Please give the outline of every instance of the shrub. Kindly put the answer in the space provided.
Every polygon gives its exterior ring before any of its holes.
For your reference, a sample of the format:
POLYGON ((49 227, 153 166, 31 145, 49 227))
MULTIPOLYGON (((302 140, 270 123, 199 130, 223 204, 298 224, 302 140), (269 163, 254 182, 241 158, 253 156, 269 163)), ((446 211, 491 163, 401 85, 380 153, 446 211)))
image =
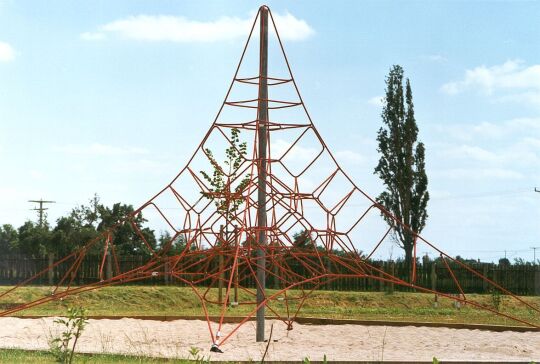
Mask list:
POLYGON ((59 318, 54 320, 54 323, 63 325, 63 330, 60 336, 52 339, 49 343, 51 354, 56 358, 57 362, 64 363, 72 363, 76 345, 79 338, 81 336, 88 321, 85 309, 80 307, 72 307, 68 309, 68 313, 66 318, 59 318))

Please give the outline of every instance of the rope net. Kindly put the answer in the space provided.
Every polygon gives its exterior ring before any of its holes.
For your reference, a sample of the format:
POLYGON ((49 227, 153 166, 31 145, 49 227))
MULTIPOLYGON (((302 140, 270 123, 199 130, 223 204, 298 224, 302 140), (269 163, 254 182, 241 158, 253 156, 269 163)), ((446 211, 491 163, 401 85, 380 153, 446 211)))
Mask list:
POLYGON ((268 86, 268 98, 262 101, 257 93, 262 77, 259 70, 256 26, 260 18, 260 10, 254 21, 233 79, 215 120, 187 164, 172 181, 131 215, 79 249, 1 295, 6 296, 63 265, 65 273, 57 278, 51 295, 7 309, 0 314, 5 316, 54 300, 102 287, 163 277, 190 287, 200 301, 201 310, 207 321, 211 342, 221 346, 264 305, 270 315, 286 323, 289 330, 306 300, 315 290, 328 288, 333 281, 345 278, 371 280, 408 287, 412 290, 436 294, 532 327, 539 327, 533 320, 500 312, 465 295, 450 266, 458 266, 485 281, 487 285, 529 308, 534 317, 540 310, 462 262, 454 259, 406 226, 357 186, 339 165, 312 122, 291 71, 272 13, 269 9, 270 46, 269 69, 273 73, 265 78, 268 86), (391 244, 397 226, 405 227, 415 238, 410 280, 405 281, 373 265, 370 259, 386 244, 391 244), (416 282, 416 253, 421 248, 439 255, 461 294, 457 296, 433 290, 416 282), (122 270, 115 246, 115 236, 127 227, 133 228, 152 255, 142 266, 122 270), (268 102, 268 114, 264 125, 267 139, 266 160, 266 224, 258 223, 258 170, 260 166, 257 110, 260 102, 268 102), (172 238, 154 250, 134 220, 142 213, 160 223, 172 238), (90 253, 101 255, 95 282, 75 286, 81 266, 90 253), (244 319, 228 332, 223 332, 223 322, 237 304, 249 307, 244 319), (256 274, 258 268, 265 270, 267 290, 263 301, 257 304, 256 288, 261 285, 256 274), (260 248, 266 255, 266 263, 260 268, 256 253, 260 248), (266 236, 261 246, 258 236, 261 232, 266 236), (180 242, 183 250, 171 254, 180 242), (218 312, 217 318, 209 316, 211 312, 218 312))

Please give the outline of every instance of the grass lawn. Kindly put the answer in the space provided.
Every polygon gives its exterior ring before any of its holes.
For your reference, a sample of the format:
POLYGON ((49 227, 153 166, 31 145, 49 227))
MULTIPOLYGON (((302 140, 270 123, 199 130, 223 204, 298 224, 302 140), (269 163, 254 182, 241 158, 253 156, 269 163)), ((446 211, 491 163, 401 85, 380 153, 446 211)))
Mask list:
MULTIPOLYGON (((164 359, 133 356, 106 354, 75 354, 73 362, 76 363, 90 363, 94 364, 111 363, 166 363, 193 363, 192 361, 181 359, 164 359)), ((31 351, 16 349, 0 349, 0 363, 35 363, 39 364, 52 363, 57 363, 52 355, 45 351, 31 351)))
MULTIPOLYGON (((453 300, 439 297, 436 307, 434 301, 434 295, 410 292, 397 292, 390 294, 383 292, 358 292, 314 291, 306 301, 300 312, 300 317, 344 318, 351 319, 425 322, 438 322, 519 325, 519 323, 484 310, 477 309, 469 305, 459 308, 454 307, 453 300)), ((65 315, 67 306, 81 306, 87 308, 89 316, 122 316, 165 315, 170 316, 203 315, 200 301, 191 289, 186 287, 164 286, 116 286, 83 293, 60 300, 54 301, 19 312, 15 315, 65 315)), ((0 309, 7 309, 19 304, 51 295, 49 287, 22 287, 0 299, 0 309)), ((540 314, 526 307, 508 296, 500 296, 499 311, 513 315, 540 325, 540 314)), ((467 297, 490 307, 497 307, 497 296, 471 294, 467 297)), ((254 309, 251 304, 227 308, 227 316, 242 316, 254 309)), ((291 291, 287 296, 290 301, 290 312, 294 313, 298 304, 298 291, 291 291)), ((286 314, 285 301, 278 301, 271 305, 280 314, 286 314)), ((222 306, 211 304, 207 306, 211 315, 219 315, 222 306)), ((540 308, 540 296, 522 298, 540 308)), ((241 292, 239 302, 253 300, 249 293, 241 292)), ((214 299, 217 295, 217 290, 212 290, 208 296, 214 299)), ((1 287, 0 292, 5 291, 11 287, 1 287)), ((272 315, 271 311, 267 309, 267 314, 272 315)), ((205 292, 201 287, 200 292, 205 292)))

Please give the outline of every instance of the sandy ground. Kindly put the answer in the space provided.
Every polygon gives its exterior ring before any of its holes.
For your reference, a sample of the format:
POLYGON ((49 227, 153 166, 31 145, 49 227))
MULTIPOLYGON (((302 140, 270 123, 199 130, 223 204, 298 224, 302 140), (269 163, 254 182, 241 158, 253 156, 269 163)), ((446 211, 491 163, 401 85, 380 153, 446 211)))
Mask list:
MULTIPOLYGON (((460 329, 417 327, 398 327, 347 325, 295 325, 293 331, 287 331, 283 323, 275 321, 272 340, 266 360, 300 360, 308 356, 311 360, 322 360, 324 354, 331 360, 431 360, 434 356, 441 360, 457 360, 540 361, 540 332, 496 332, 460 329)), ((78 344, 78 352, 107 352, 187 358, 191 347, 200 348, 200 354, 215 360, 261 360, 266 344, 254 342, 255 325, 251 322, 246 324, 222 346, 223 354, 209 352, 211 342, 206 321, 180 320, 166 322, 130 319, 115 320, 90 320, 78 344)), ((53 323, 53 318, 35 319, 8 318, 0 318, 0 348, 48 349, 48 340, 60 332, 60 327, 53 323)), ((225 324, 222 329, 225 334, 235 326, 225 324)), ((267 322, 268 332, 272 322, 267 322)))

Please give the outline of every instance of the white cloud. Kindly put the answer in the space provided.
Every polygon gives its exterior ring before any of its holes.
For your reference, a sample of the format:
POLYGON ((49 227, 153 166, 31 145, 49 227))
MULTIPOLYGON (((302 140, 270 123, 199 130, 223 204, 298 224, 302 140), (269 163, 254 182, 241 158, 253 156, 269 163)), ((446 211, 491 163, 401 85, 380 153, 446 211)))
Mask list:
POLYGON ((508 139, 510 136, 517 137, 530 135, 531 133, 540 135, 540 118, 517 118, 497 123, 485 121, 473 124, 469 123, 459 123, 448 125, 436 125, 437 132, 443 133, 454 138, 464 141, 470 141, 474 139, 483 140, 488 140, 491 142, 494 140, 508 139))
POLYGON ((540 137, 538 138, 527 137, 522 140, 523 144, 526 145, 536 148, 540 151, 540 137))
POLYGON ((281 38, 285 40, 296 41, 302 40, 306 39, 315 34, 314 30, 305 20, 299 19, 294 16, 288 12, 284 14, 277 13, 273 14, 274 19, 281 38))
POLYGON ((452 179, 458 179, 464 181, 468 180, 489 179, 506 179, 517 180, 525 178, 521 173, 511 169, 499 168, 473 168, 469 169, 463 168, 458 168, 456 169, 452 169, 446 170, 441 173, 444 177, 452 179))
POLYGON ((380 107, 384 106, 384 96, 376 96, 371 98, 367 101, 368 103, 369 104, 375 106, 380 107))
POLYGON ((342 151, 338 151, 334 154, 339 164, 340 161, 345 161, 357 164, 365 162, 365 158, 360 154, 356 152, 349 150, 340 150, 342 151))
POLYGON ((517 60, 509 60, 503 64, 489 67, 483 65, 466 71, 463 80, 451 82, 444 84, 440 89, 447 94, 454 95, 469 90, 476 90, 485 95, 495 95, 495 101, 509 102, 507 101, 526 103, 540 106, 540 64, 530 66, 526 67, 523 61, 517 60))
MULTIPOLYGON (((279 158, 283 157, 283 162, 288 166, 292 166, 304 168, 317 157, 319 161, 323 161, 323 164, 319 165, 322 169, 318 171, 312 171, 319 174, 324 168, 330 168, 329 171, 335 169, 336 165, 325 152, 318 157, 319 153, 322 151, 322 147, 315 142, 309 144, 300 142, 296 144, 289 150, 291 143, 283 139, 275 139, 271 143, 272 158, 279 158)), ((351 150, 338 150, 332 154, 336 162, 344 166, 357 166, 366 163, 366 158, 358 152, 351 150)))
MULTIPOLYGON (((160 15, 138 15, 121 19, 99 26, 97 31, 81 33, 81 38, 85 40, 103 40, 110 36, 116 36, 126 39, 146 41, 165 41, 185 43, 190 42, 211 42, 228 40, 245 37, 252 25, 252 18, 222 17, 214 21, 202 21, 192 20, 182 16, 160 15)), ((273 14, 276 25, 282 38, 286 40, 303 40, 314 34, 314 30, 309 26, 305 20, 299 19, 287 12, 283 14, 273 14)))
POLYGON ((497 123, 489 122, 483 122, 475 124, 460 124, 438 128, 438 132, 445 141, 435 149, 435 158, 439 161, 438 165, 447 166, 447 171, 442 172, 445 177, 451 178, 476 179, 491 179, 490 183, 499 180, 505 181, 526 179, 531 182, 540 178, 540 118, 520 118, 497 123))
POLYGON ((524 138, 513 141, 508 145, 491 150, 488 150, 489 146, 485 147, 467 145, 451 146, 445 149, 443 153, 444 157, 454 158, 465 163, 475 163, 480 162, 480 166, 494 166, 492 167, 506 166, 509 168, 524 168, 529 169, 540 168, 540 139, 536 138, 524 138))
POLYGON ((307 162, 313 160, 317 155, 320 151, 321 148, 317 149, 309 147, 300 146, 298 142, 289 150, 292 143, 282 139, 277 139, 271 143, 272 157, 275 158, 281 158, 285 152, 287 161, 292 162, 307 162))
POLYGON ((514 102, 518 103, 535 105, 540 106, 540 91, 530 91, 528 92, 524 92, 502 96, 497 99, 497 101, 504 102, 514 102))
POLYGON ((445 57, 439 54, 430 54, 432 55, 427 55, 420 57, 423 59, 431 62, 442 63, 446 62, 448 59, 445 57))
POLYGON ((82 39, 88 41, 97 41, 105 39, 105 35, 104 33, 96 32, 85 32, 80 35, 81 40, 82 39))
POLYGON ((449 148, 446 152, 448 156, 466 159, 473 159, 477 161, 488 162, 493 162, 499 160, 496 154, 478 146, 462 145, 461 146, 453 147, 449 148))
POLYGON ((8 43, 0 41, 0 62, 10 62, 14 60, 16 56, 16 53, 13 47, 8 43))
POLYGON ((122 155, 139 155, 148 154, 147 150, 143 148, 133 147, 120 147, 100 144, 98 143, 94 143, 89 145, 73 145, 73 144, 62 146, 60 146, 53 148, 57 151, 62 152, 67 154, 80 155, 105 156, 122 155))

